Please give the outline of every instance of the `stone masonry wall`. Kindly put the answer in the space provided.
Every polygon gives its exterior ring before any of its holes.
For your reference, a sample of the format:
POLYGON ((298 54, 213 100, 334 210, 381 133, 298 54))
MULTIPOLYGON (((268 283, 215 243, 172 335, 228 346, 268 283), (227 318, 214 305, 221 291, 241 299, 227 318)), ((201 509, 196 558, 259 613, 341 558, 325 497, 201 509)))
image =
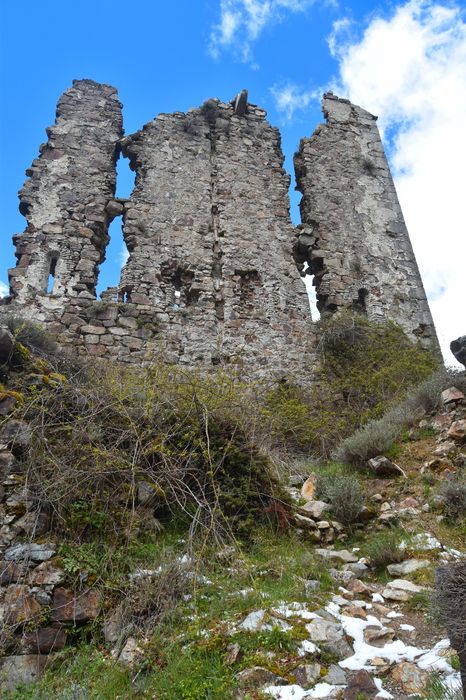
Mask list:
POLYGON ((30 178, 19 193, 21 213, 26 217, 28 224, 25 232, 14 237, 18 267, 10 271, 10 282, 13 298, 21 303, 47 302, 47 306, 56 301, 61 307, 66 299, 74 297, 94 299, 98 265, 103 259, 108 238, 107 231, 110 218, 104 207, 114 195, 116 183, 115 163, 119 153, 119 140, 122 135, 122 119, 121 106, 114 88, 87 80, 73 82, 73 87, 64 93, 58 102, 55 125, 47 129, 48 142, 40 146, 40 154, 26 173, 30 178), (53 294, 48 294, 49 277, 53 278, 53 294))
POLYGON ((312 329, 307 296, 291 254, 293 231, 289 216, 288 186, 289 178, 284 170, 279 133, 267 123, 264 111, 250 104, 244 114, 235 113, 233 106, 210 100, 201 107, 186 114, 160 115, 136 134, 123 140, 123 148, 137 174, 135 190, 125 208, 124 233, 130 256, 122 275, 121 293, 127 301, 150 305, 156 309, 165 348, 174 359, 191 365, 227 363, 237 360, 258 367, 270 365, 283 369, 302 366, 312 329))
POLYGON ((288 176, 284 170, 279 131, 266 122, 264 110, 248 102, 245 90, 229 105, 213 99, 186 113, 160 114, 135 134, 123 138, 121 108, 115 88, 81 79, 59 99, 56 124, 47 130, 48 140, 27 172, 30 178, 20 192, 20 208, 28 223, 25 233, 14 236, 18 266, 10 272, 11 296, 2 302, 3 310, 44 323, 59 341, 98 357, 137 364, 148 363, 159 357, 191 367, 234 365, 257 377, 280 377, 287 373, 306 383, 312 380, 318 339, 300 274, 313 273, 321 312, 350 307, 375 319, 390 318, 399 322, 408 333, 436 351, 438 346, 428 306, 373 115, 330 94, 323 99, 327 124, 319 127, 310 139, 303 139, 295 161, 299 188, 302 192, 302 225, 295 231, 289 217, 288 176), (110 221, 122 213, 125 239, 130 254, 117 288, 109 288, 96 300, 97 270, 105 255, 110 221), (135 188, 129 200, 115 199, 116 161, 121 149, 136 172, 135 188))
POLYGON ((424 290, 374 116, 346 100, 329 93, 324 95, 323 106, 326 124, 318 126, 312 137, 303 139, 295 159, 298 188, 302 193, 301 210, 302 224, 295 253, 299 264, 308 265, 309 274, 313 274, 320 312, 349 308, 364 312, 372 319, 390 318, 399 323, 410 337, 437 351, 438 345, 434 327, 424 290))
POLYGON ((214 99, 187 113, 161 114, 137 133, 121 139, 121 109, 114 89, 88 81, 77 81, 60 99, 56 126, 48 130, 49 140, 28 173, 31 177, 20 194, 21 209, 29 221, 26 233, 15 237, 19 266, 10 272, 12 295, 7 304, 11 311, 44 323, 61 341, 99 357, 140 364, 160 358, 194 367, 234 364, 257 376, 301 375, 304 366, 308 371, 314 363, 312 324, 306 292, 292 254, 294 231, 289 217, 288 176, 284 170, 279 132, 266 121, 264 111, 247 102, 247 94, 242 92, 235 104, 224 104, 214 99), (124 235, 130 255, 122 273, 119 288, 105 291, 100 302, 94 298, 98 267, 104 256, 108 225, 114 215, 123 213, 124 235), (115 200, 115 159, 121 147, 136 172, 136 185, 130 200, 115 200), (46 286, 49 275, 56 276, 52 290, 46 286))

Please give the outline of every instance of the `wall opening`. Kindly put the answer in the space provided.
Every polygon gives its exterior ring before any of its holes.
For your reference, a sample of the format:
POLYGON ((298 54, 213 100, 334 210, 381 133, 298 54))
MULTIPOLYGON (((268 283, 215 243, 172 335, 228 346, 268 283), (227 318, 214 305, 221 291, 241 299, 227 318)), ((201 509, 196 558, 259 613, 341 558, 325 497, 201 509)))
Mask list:
POLYGON ((47 290, 46 290, 49 295, 53 294, 56 276, 56 269, 58 258, 55 254, 50 259, 48 276, 47 283, 47 290))
MULTIPOLYGON (((118 215, 112 221, 109 226, 108 232, 110 239, 105 252, 105 257, 99 268, 97 290, 100 294, 109 288, 119 287, 120 283, 120 274, 129 257, 129 252, 124 239, 122 215, 118 215)), ((115 199, 120 200, 124 200, 128 198, 134 188, 135 174, 129 167, 129 160, 120 156, 116 164, 116 168, 117 174, 115 199)))
POLYGON ((116 217, 111 223, 108 231, 110 239, 105 251, 105 258, 99 267, 97 291, 102 292, 109 288, 118 287, 120 282, 120 273, 122 268, 128 259, 129 255, 123 236, 122 225, 122 215, 116 217))
POLYGON ((309 268, 310 270, 308 263, 305 263, 304 268, 305 276, 302 278, 307 292, 311 315, 312 321, 317 322, 320 318, 320 313, 317 304, 317 295, 315 285, 315 275, 309 273, 309 268))

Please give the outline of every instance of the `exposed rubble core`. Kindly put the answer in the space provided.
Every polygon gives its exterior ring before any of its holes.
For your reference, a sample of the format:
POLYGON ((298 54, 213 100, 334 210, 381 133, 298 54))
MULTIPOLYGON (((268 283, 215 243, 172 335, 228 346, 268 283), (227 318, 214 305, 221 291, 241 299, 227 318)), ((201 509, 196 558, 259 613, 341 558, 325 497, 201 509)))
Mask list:
POLYGON ((121 108, 115 88, 81 79, 59 99, 56 124, 47 130, 49 139, 27 173, 30 178, 20 192, 20 209, 29 223, 25 232, 14 237, 18 264, 10 273, 11 296, 3 302, 11 312, 45 323, 62 341, 97 356, 135 363, 150 362, 157 356, 192 367, 235 364, 257 376, 312 375, 317 337, 299 270, 314 274, 320 310, 331 312, 343 307, 366 313, 371 319, 395 319, 412 338, 419 337, 426 346, 438 350, 433 324, 374 117, 346 101, 326 94, 323 107, 329 123, 318 128, 312 139, 304 139, 295 160, 299 188, 303 194, 298 242, 289 216, 288 175, 284 170, 279 131, 265 120, 265 111, 250 103, 245 89, 229 105, 212 98, 188 113, 160 114, 135 134, 123 138, 121 108), (125 239, 129 254, 118 288, 109 288, 96 300, 98 268, 105 256, 110 221, 122 214, 125 239), (129 200, 115 199, 116 161, 122 149, 137 177, 134 190, 129 200))
POLYGON ((298 188, 302 193, 301 210, 302 223, 295 252, 299 264, 307 267, 308 273, 314 275, 318 307, 321 312, 347 308, 366 313, 371 320, 387 318, 396 320, 411 338, 420 338, 426 347, 437 348, 437 342, 431 314, 376 123, 376 117, 345 99, 326 93, 322 102, 326 123, 318 126, 312 137, 303 139, 295 159, 298 188))

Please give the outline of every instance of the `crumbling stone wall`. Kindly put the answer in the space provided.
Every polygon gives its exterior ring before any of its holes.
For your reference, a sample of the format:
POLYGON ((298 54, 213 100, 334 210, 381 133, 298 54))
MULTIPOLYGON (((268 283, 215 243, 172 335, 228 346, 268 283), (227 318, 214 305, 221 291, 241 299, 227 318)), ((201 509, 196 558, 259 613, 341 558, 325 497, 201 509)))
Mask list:
POLYGON ((295 251, 297 259, 314 277, 318 306, 321 312, 349 308, 366 313, 373 320, 388 318, 397 321, 411 338, 420 338, 425 346, 438 350, 436 334, 421 279, 374 116, 346 100, 327 93, 322 101, 326 123, 318 126, 312 137, 303 139, 295 159, 298 188, 302 193, 301 210, 302 224, 295 251))
POLYGON ((25 232, 14 237, 18 267, 10 271, 10 282, 13 298, 23 304, 47 301, 48 306, 55 301, 62 306, 67 299, 75 297, 94 299, 99 263, 103 260, 108 239, 107 231, 110 218, 106 210, 107 203, 114 196, 116 183, 115 163, 119 153, 119 140, 122 135, 122 116, 121 107, 115 88, 88 80, 73 81, 73 87, 64 93, 58 102, 55 125, 47 129, 48 141, 40 146, 40 155, 26 172, 29 177, 19 194, 21 213, 26 217, 28 224, 25 232), (53 282, 52 294, 48 294, 49 276, 53 282))
POLYGON ((299 367, 310 344, 311 324, 307 296, 291 254, 293 231, 289 216, 288 186, 289 178, 284 170, 279 133, 267 123, 264 111, 251 104, 240 115, 232 106, 210 99, 200 108, 186 114, 160 115, 136 134, 123 140, 123 151, 136 171, 136 187, 125 208, 124 235, 130 256, 122 274, 121 299, 154 307, 163 333, 164 345, 174 359, 191 364, 216 364, 237 360, 258 366, 299 367))
POLYGON ((49 140, 28 173, 31 177, 20 194, 22 211, 29 221, 25 234, 15 237, 19 266, 10 272, 12 296, 8 303, 11 310, 45 323, 60 339, 94 355, 134 363, 149 362, 158 357, 192 366, 239 365, 258 376, 297 374, 312 366, 314 341, 307 297, 291 252, 295 234, 289 217, 288 176, 284 170, 279 132, 266 121, 264 111, 249 103, 244 91, 233 105, 213 100, 187 113, 161 114, 138 132, 121 140, 121 107, 114 89, 88 81, 76 81, 59 101, 56 125, 48 130, 49 140), (109 221, 122 212, 124 221, 124 235, 130 256, 121 274, 119 289, 107 289, 99 302, 94 298, 98 267, 104 256, 109 221), (115 160, 121 147, 136 172, 135 188, 130 200, 115 200, 115 160), (49 274, 56 276, 53 288, 46 289, 49 274))
POLYGON ((319 127, 312 138, 303 140, 296 161, 298 185, 303 194, 298 239, 289 217, 288 176, 284 170, 279 131, 268 124, 265 111, 248 102, 245 90, 229 105, 213 99, 187 113, 161 114, 135 134, 123 138, 121 108, 115 88, 81 79, 59 99, 56 124, 47 130, 48 140, 27 172, 30 178, 20 192, 20 208, 28 223, 25 233, 14 236, 18 265, 10 273, 11 296, 2 302, 6 310, 46 324, 61 342, 99 357, 140 364, 159 358, 196 368, 232 364, 257 377, 290 374, 303 382, 312 380, 317 339, 299 269, 314 274, 321 312, 350 307, 376 318, 396 319, 410 335, 437 349, 434 327, 373 116, 346 101, 327 94, 323 102, 328 124, 319 127), (129 257, 117 288, 109 288, 96 301, 97 270, 105 255, 110 221, 122 213, 129 257), (136 172, 135 188, 129 200, 115 199, 116 161, 121 149, 136 172))

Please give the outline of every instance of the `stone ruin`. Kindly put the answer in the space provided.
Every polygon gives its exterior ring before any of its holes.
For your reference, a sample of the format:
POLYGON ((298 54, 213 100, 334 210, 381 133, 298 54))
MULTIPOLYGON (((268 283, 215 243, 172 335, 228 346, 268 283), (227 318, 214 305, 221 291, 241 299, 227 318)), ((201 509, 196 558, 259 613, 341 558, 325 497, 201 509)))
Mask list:
POLYGON ((394 319, 410 337, 438 353, 438 344, 429 308, 374 116, 329 92, 323 96, 325 121, 310 138, 304 138, 295 157, 297 186, 301 194, 301 225, 294 227, 290 219, 288 191, 290 179, 284 168, 279 131, 268 123, 265 111, 249 102, 246 90, 228 105, 214 98, 186 113, 160 114, 135 134, 123 137, 122 108, 115 88, 88 80, 77 80, 59 99, 55 125, 47 129, 48 140, 26 173, 29 178, 19 194, 21 212, 27 219, 26 231, 13 237, 18 265, 9 272, 10 296, 2 301, 3 310, 43 323, 60 341, 99 357, 140 364, 159 358, 193 367, 236 365, 255 376, 310 375, 315 364, 318 333, 301 276, 312 275, 320 313, 352 308, 372 319, 394 319), (119 214, 123 219, 123 234, 129 254, 117 288, 108 289, 95 299, 99 268, 105 257, 109 224, 119 214), (116 199, 116 162, 121 152, 137 175, 130 199, 116 199))

